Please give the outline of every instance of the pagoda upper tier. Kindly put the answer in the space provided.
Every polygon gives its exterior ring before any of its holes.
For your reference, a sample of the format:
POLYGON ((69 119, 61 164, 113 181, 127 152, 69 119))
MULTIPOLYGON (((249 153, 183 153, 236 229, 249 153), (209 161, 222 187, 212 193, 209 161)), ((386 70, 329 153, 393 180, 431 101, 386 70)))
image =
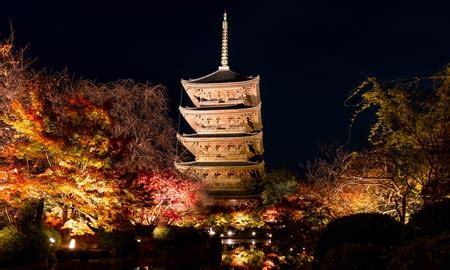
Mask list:
POLYGON ((259 76, 251 77, 242 76, 232 71, 227 67, 220 67, 217 71, 200 78, 180 81, 194 105, 198 108, 215 107, 222 107, 238 105, 251 106, 255 106, 261 102, 259 85, 260 81, 259 76))
POLYGON ((197 161, 247 161, 259 157, 263 155, 262 131, 257 133, 247 134, 223 134, 220 136, 213 136, 197 134, 187 135, 177 135, 178 138, 187 149, 195 156, 197 161))
POLYGON ((216 109, 211 109, 189 108, 179 107, 180 112, 189 124, 197 133, 202 134, 234 133, 251 133, 259 131, 263 128, 261 114, 261 102, 257 106, 251 107, 231 107, 216 109))

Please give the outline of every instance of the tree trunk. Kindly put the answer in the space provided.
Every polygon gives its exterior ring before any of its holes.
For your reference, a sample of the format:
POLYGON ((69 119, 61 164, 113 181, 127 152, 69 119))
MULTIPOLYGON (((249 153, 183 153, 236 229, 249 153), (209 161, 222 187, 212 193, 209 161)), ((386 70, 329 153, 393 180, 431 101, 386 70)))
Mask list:
POLYGON ((37 204, 36 208, 35 221, 36 226, 42 226, 42 225, 44 218, 44 199, 40 199, 38 203, 37 204))
POLYGON ((402 196, 401 207, 401 211, 400 222, 403 224, 407 223, 406 222, 407 199, 405 198, 407 198, 407 194, 404 194, 403 198, 402 196))

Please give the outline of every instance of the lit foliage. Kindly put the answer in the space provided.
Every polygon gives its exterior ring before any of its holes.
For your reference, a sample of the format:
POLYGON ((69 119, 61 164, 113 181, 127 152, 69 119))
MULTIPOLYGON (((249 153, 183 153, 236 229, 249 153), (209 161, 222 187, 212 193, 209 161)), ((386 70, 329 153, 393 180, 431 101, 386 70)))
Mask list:
POLYGON ((261 194, 262 202, 266 205, 270 205, 280 201, 290 194, 291 194, 297 189, 298 183, 298 179, 296 175, 291 171, 285 168, 282 168, 269 173, 264 177, 263 182, 264 188, 261 194))
POLYGON ((119 180, 108 174, 114 156, 113 152, 114 144, 107 134, 106 128, 111 123, 107 113, 103 109, 93 105, 85 100, 68 98, 68 103, 59 103, 59 110, 46 110, 44 99, 37 90, 30 90, 31 101, 27 110, 19 101, 13 101, 7 115, 2 120, 17 132, 14 140, 5 146, 1 154, 9 163, 1 168, 6 180, 1 187, 1 199, 13 205, 29 198, 46 198, 48 206, 65 210, 60 217, 66 216, 63 228, 84 222, 86 226, 74 226, 72 234, 92 233, 87 224, 93 228, 104 227, 112 230, 112 222, 122 214, 121 207, 127 204, 126 192, 122 190, 119 180))
MULTIPOLYGON (((9 41, 0 46, 0 201, 7 202, 10 207, 19 208, 26 199, 44 199, 46 207, 45 222, 58 228, 70 228, 72 234, 92 233, 92 229, 101 228, 111 230, 130 223, 128 210, 133 206, 139 207, 143 195, 132 193, 131 185, 137 172, 144 170, 152 173, 168 169, 172 164, 174 156, 173 138, 174 133, 170 120, 167 115, 167 104, 163 87, 124 81, 107 84, 99 84, 84 80, 73 80, 66 73, 49 74, 30 70, 22 58, 22 52, 15 53, 9 41)), ((174 211, 171 221, 182 212, 170 206, 163 214, 169 216, 170 211, 174 211)), ((147 191, 153 191, 155 187, 149 187, 147 191)))
MULTIPOLYGON (((223 252, 222 259, 222 264, 231 267, 245 268, 256 269, 261 269, 265 258, 265 255, 263 251, 258 249, 247 249, 243 247, 238 247, 227 252, 223 252)), ((266 263, 269 264, 269 262, 266 263)))
POLYGON ((368 184, 384 187, 387 193, 386 197, 390 198, 401 221, 405 222, 409 213, 421 203, 422 198, 429 202, 438 201, 450 194, 449 184, 450 174, 449 165, 450 141, 449 134, 450 116, 449 112, 450 96, 450 66, 447 66, 444 70, 431 77, 423 78, 416 78, 399 82, 383 84, 374 78, 369 78, 364 82, 351 94, 350 99, 359 94, 363 100, 358 105, 355 116, 366 109, 374 109, 376 122, 371 126, 369 140, 374 147, 373 156, 379 162, 378 167, 385 168, 386 173, 381 177, 361 177, 369 180, 368 184), (380 178, 378 182, 376 178, 380 178))
POLYGON ((135 184, 138 188, 144 190, 141 207, 137 206, 133 214, 135 222, 148 225, 161 224, 180 224, 192 222, 196 215, 196 205, 204 197, 203 184, 182 178, 182 177, 170 171, 168 172, 141 174, 138 177, 135 184))
POLYGON ((168 226, 156 226, 153 231, 152 233, 153 239, 157 240, 162 242, 167 241, 173 237, 173 233, 168 226))
POLYGON ((372 175, 374 171, 370 172, 364 171, 363 161, 360 154, 354 152, 350 153, 340 148, 338 149, 328 148, 330 149, 323 149, 324 157, 315 159, 312 163, 307 164, 306 182, 302 184, 303 191, 299 193, 306 197, 308 193, 314 195, 329 219, 357 213, 368 212, 386 212, 390 208, 385 206, 384 198, 379 197, 380 186, 376 185, 371 185, 363 183, 353 176, 365 174, 372 175))
MULTIPOLYGON (((340 152, 337 157, 333 157, 329 160, 319 159, 313 163, 308 165, 308 169, 307 178, 301 181, 296 181, 295 190, 289 194, 284 194, 278 202, 267 206, 261 210, 260 215, 266 227, 271 229, 274 238, 281 242, 297 244, 301 243, 300 248, 304 248, 301 253, 296 254, 292 253, 288 260, 305 263, 312 258, 312 249, 318 237, 320 232, 326 225, 330 221, 338 217, 352 214, 360 212, 366 212, 375 211, 378 201, 372 202, 374 195, 361 185, 348 185, 348 180, 339 176, 344 170, 351 155, 344 152, 340 152)), ((282 171, 277 177, 282 179, 284 175, 293 175, 282 171)), ((281 171, 273 171, 274 174, 281 171)))
POLYGON ((241 246, 233 249, 223 251, 222 256, 222 265, 228 267, 240 269, 266 269, 264 270, 273 269, 283 269, 286 267, 299 267, 307 263, 312 262, 312 256, 308 255, 304 252, 298 252, 294 249, 290 250, 284 250, 284 252, 270 250, 267 248, 262 248, 252 247, 248 248, 241 246))
POLYGON ((262 219, 258 210, 252 209, 247 209, 235 210, 230 209, 226 210, 209 214, 208 218, 204 222, 207 223, 202 226, 209 227, 221 227, 219 228, 228 227, 232 227, 240 230, 247 228, 259 228, 263 227, 265 223, 262 219))

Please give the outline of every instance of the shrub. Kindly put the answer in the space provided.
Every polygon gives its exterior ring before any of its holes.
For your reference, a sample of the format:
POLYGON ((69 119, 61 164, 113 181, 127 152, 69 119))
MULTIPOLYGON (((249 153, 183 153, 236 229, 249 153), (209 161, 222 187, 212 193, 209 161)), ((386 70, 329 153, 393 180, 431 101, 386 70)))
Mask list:
POLYGON ((136 240, 136 233, 133 231, 115 231, 109 232, 101 231, 97 233, 97 236, 101 246, 105 248, 112 249, 116 255, 121 256, 125 255, 130 252, 135 251, 137 247, 136 240))
POLYGON ((50 251, 50 246, 49 239, 45 232, 45 229, 43 225, 43 210, 44 204, 42 200, 37 201, 27 201, 21 211, 21 216, 18 223, 18 228, 20 236, 22 237, 24 242, 22 254, 20 254, 21 261, 38 261, 47 259, 50 251))
POLYGON ((30 227, 25 231, 21 233, 17 231, 17 229, 11 225, 4 228, 0 231, 0 264, 6 264, 27 262, 34 261, 45 260, 49 253, 49 245, 47 237, 42 229, 34 227, 30 227))
POLYGON ((158 241, 163 242, 170 244, 177 244, 175 245, 185 244, 200 243, 207 240, 208 236, 202 231, 196 229, 192 227, 165 226, 156 226, 153 231, 153 238, 158 241))
POLYGON ((320 270, 343 270, 354 269, 377 270, 386 269, 389 251, 382 247, 370 244, 357 244, 342 244, 330 250, 323 258, 320 265, 320 270))
POLYGON ((390 263, 388 269, 393 270, 405 270, 426 269, 441 270, 447 269, 450 264, 450 232, 445 232, 438 235, 432 236, 426 236, 407 242, 400 247, 392 258, 390 263))
POLYGON ((0 232, 0 264, 20 263, 38 261, 42 261, 47 259, 50 251, 50 247, 49 238, 45 232, 42 222, 42 214, 43 202, 41 201, 35 202, 31 201, 25 203, 17 223, 17 227, 10 225, 4 228, 0 232))
POLYGON ((391 217, 387 215, 372 213, 363 213, 342 217, 334 220, 329 223, 322 232, 316 245, 314 256, 318 262, 325 256, 325 254, 335 247, 344 244, 354 244, 358 243, 365 244, 374 244, 387 247, 388 246, 396 245, 400 240, 402 225, 391 217))
POLYGON ((11 226, 4 227, 0 232, 0 265, 10 264, 18 259, 23 252, 25 243, 23 237, 19 234, 14 226, 10 225, 11 226))
POLYGON ((23 238, 24 243, 24 247, 23 254, 21 254, 21 258, 25 261, 39 261, 46 260, 49 254, 50 250, 50 246, 49 239, 45 233, 43 226, 31 226, 31 225, 25 228, 24 227, 21 234, 23 238))
POLYGON ((49 227, 46 227, 44 230, 44 232, 50 244, 50 246, 55 248, 60 246, 61 244, 61 237, 58 231, 53 228, 49 227), (52 238, 56 241, 53 243, 50 242, 50 238, 52 238))
POLYGON ((444 201, 424 206, 421 210, 413 214, 407 226, 407 233, 406 238, 411 239, 415 237, 427 235, 438 234, 444 231, 450 231, 450 199, 443 200, 444 201))
POLYGON ((223 256, 222 263, 225 266, 234 268, 253 269, 261 269, 265 256, 264 252, 260 250, 256 249, 253 250, 242 247, 239 247, 226 252, 225 252, 223 256))
POLYGON ((165 242, 166 242, 172 239, 173 237, 173 232, 170 227, 164 226, 158 226, 154 228, 153 233, 153 238, 158 241, 165 242))
POLYGON ((204 241, 208 238, 204 232, 196 229, 192 227, 171 227, 171 231, 174 233, 172 240, 177 243, 200 243, 204 241))
POLYGON ((263 181, 263 190, 261 193, 261 198, 264 205, 271 205, 281 201, 287 196, 295 192, 298 186, 298 181, 297 177, 294 173, 285 168, 281 168, 266 175, 263 181))

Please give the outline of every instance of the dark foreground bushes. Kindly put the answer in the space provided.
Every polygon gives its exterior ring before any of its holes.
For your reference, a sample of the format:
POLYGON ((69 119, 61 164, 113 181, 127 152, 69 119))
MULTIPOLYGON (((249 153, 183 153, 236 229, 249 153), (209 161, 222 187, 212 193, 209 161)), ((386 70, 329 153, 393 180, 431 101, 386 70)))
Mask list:
POLYGON ((221 243, 219 237, 211 238, 205 231, 189 227, 163 226, 161 227, 157 226, 153 232, 153 237, 157 242, 157 246, 155 249, 156 255, 160 260, 160 265, 165 265, 172 269, 199 269, 208 265, 214 267, 219 267, 221 260, 221 243))
POLYGON ((408 224, 407 223, 407 228, 406 239, 411 239, 428 235, 434 235, 439 234, 446 231, 450 232, 450 199, 445 199, 443 201, 428 205, 425 206, 420 210, 412 215, 408 224))
POLYGON ((379 214, 360 214, 339 218, 329 223, 322 232, 316 245, 315 254, 315 269, 330 270, 351 269, 376 270, 414 270, 419 269, 436 270, 447 269, 450 264, 450 199, 426 206, 413 215, 407 225, 403 226, 391 217, 379 214))
POLYGON ((15 263, 23 263, 47 260, 50 254, 51 250, 48 234, 51 230, 45 228, 42 223, 41 218, 35 214, 40 212, 38 210, 42 205, 34 203, 27 203, 21 212, 21 217, 16 225, 8 225, 0 230, 0 266, 15 263))
POLYGON ((420 237, 405 243, 396 251, 394 256, 393 256, 388 269, 391 270, 413 270, 417 269, 438 270, 445 270, 449 269, 450 263, 450 232, 446 232, 433 236, 420 237))
POLYGON ((330 250, 323 258, 320 267, 321 270, 344 270, 353 269, 376 270, 384 269, 389 261, 389 248, 383 246, 364 243, 354 243, 350 244, 342 244, 330 250))
MULTIPOLYGON (((314 256, 317 262, 321 262, 325 255, 333 249, 345 244, 353 244, 374 245, 372 246, 367 246, 367 250, 372 250, 377 247, 381 249, 387 249, 398 244, 400 240, 402 229, 402 225, 389 216, 375 213, 364 213, 362 214, 357 214, 336 219, 328 224, 320 236, 315 249, 314 256)), ((347 246, 345 251, 334 251, 344 253, 351 257, 353 246, 347 246)), ((384 253, 381 250, 377 253, 384 253)))
POLYGON ((104 249, 111 250, 114 256, 124 256, 136 253, 137 248, 136 235, 136 231, 129 231, 115 231, 109 232, 101 231, 97 232, 97 237, 100 243, 100 247, 104 249))

